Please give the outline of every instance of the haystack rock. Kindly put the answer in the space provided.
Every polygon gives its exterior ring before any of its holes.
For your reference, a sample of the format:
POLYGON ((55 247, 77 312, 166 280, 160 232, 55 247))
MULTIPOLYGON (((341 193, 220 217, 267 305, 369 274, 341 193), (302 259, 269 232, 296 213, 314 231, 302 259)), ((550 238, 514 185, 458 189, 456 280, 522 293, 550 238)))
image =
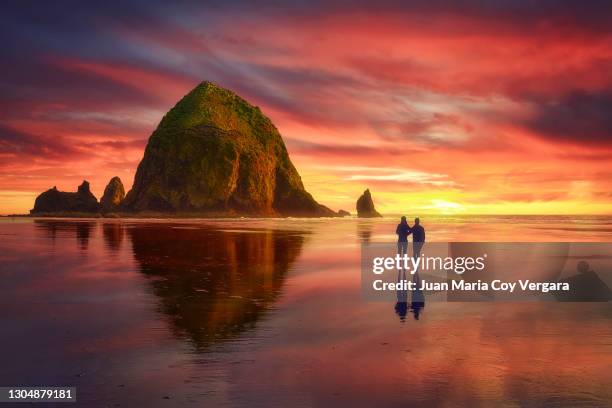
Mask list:
POLYGON ((363 218, 367 218, 382 217, 382 215, 376 211, 369 189, 366 189, 363 194, 357 201, 356 206, 358 217, 363 218))
POLYGON ((29 212, 32 214, 55 213, 73 212, 90 213, 95 213, 99 211, 99 204, 95 196, 91 193, 88 181, 83 181, 76 192, 64 192, 60 191, 55 187, 44 192, 36 198, 34 208, 29 212))
POLYGON ((100 207, 103 212, 109 212, 118 211, 122 202, 125 197, 125 190, 121 180, 119 177, 113 177, 105 188, 104 193, 100 201, 100 207))
POLYGON ((275 126, 257 107, 253 106, 232 92, 208 82, 202 82, 182 99, 166 114, 150 137, 143 158, 138 167, 132 189, 127 195, 122 206, 126 211, 225 214, 268 216, 337 216, 335 212, 316 202, 304 188, 300 176, 291 161, 281 136, 275 126))

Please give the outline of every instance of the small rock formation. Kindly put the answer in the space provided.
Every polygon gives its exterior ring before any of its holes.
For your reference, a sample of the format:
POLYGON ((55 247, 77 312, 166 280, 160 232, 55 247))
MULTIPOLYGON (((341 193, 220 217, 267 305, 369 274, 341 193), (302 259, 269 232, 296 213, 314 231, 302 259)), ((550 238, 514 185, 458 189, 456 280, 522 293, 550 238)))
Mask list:
POLYGON ((125 190, 121 180, 119 177, 113 177, 105 188, 104 193, 100 201, 101 212, 111 212, 118 211, 121 203, 125 196, 125 190))
POLYGON ((341 208, 338 212, 338 216, 343 217, 352 215, 349 213, 351 212, 346 211, 342 209, 341 208))
POLYGON ((300 216, 305 217, 338 216, 335 212, 316 202, 305 189, 298 173, 291 161, 281 136, 275 126, 257 107, 253 106, 232 92, 208 82, 202 82, 175 105, 164 117, 149 139, 143 158, 137 169, 133 187, 126 197, 122 206, 124 210, 135 212, 152 212, 237 214, 265 216, 300 216))
POLYGON ((99 204, 95 196, 91 193, 88 181, 83 181, 76 192, 60 192, 55 186, 39 195, 36 199, 34 207, 30 212, 31 214, 54 213, 74 212, 89 213, 95 213, 99 211, 99 204))
POLYGON ((363 194, 357 201, 356 206, 357 213, 358 217, 363 218, 367 218, 382 217, 382 215, 377 212, 374 205, 369 189, 366 189, 363 194))

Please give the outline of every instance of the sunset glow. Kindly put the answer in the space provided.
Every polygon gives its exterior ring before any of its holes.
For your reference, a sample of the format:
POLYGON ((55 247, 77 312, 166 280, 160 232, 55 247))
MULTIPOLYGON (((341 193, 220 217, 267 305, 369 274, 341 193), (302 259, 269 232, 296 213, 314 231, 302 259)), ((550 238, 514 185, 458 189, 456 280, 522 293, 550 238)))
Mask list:
POLYGON ((73 192, 83 179, 90 181, 93 193, 99 198, 110 178, 118 175, 129 190, 148 138, 166 111, 201 81, 208 80, 232 90, 261 109, 277 126, 308 191, 320 202, 334 209, 355 210, 355 200, 368 187, 381 213, 504 214, 612 214, 612 26, 609 22, 610 6, 575 7, 504 4, 481 9, 453 2, 413 5, 335 6, 314 3, 259 8, 250 3, 221 6, 147 7, 99 5, 83 10, 41 4, 31 11, 6 10, 1 30, 6 38, 2 51, 0 147, 0 214, 27 213, 39 193, 53 186, 73 192))

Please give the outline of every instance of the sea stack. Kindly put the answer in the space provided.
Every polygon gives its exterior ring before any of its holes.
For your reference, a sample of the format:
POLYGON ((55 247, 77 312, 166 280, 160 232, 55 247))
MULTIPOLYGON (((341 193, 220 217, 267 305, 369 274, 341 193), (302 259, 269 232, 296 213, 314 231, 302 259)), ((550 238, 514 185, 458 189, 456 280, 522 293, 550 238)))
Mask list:
POLYGON ((124 187, 120 178, 115 176, 109 182, 104 191, 104 193, 100 201, 100 207, 102 212, 113 212, 118 211, 122 202, 125 197, 125 191, 124 187))
POLYGON ((150 137, 143 158, 138 167, 132 189, 127 195, 122 206, 126 211, 139 212, 157 212, 273 216, 301 216, 305 217, 338 216, 335 212, 316 202, 305 189, 298 173, 291 161, 281 136, 271 121, 256 107, 251 105, 234 93, 208 82, 203 82, 184 97, 166 114, 150 137))
POLYGON ((363 218, 367 218, 382 217, 382 215, 376 211, 369 189, 366 189, 362 195, 357 201, 356 206, 357 213, 358 217, 363 218))
POLYGON ((40 194, 35 201, 34 207, 30 212, 31 214, 60 213, 72 212, 73 213, 97 213, 99 210, 99 205, 95 196, 91 193, 89 183, 85 181, 78 187, 77 192, 63 192, 54 187, 40 194))

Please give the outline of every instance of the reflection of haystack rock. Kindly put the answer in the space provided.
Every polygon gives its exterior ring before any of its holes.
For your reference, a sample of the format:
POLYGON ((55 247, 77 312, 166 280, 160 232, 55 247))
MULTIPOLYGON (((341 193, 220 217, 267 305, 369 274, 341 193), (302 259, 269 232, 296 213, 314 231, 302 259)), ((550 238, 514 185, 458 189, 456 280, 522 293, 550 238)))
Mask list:
POLYGON ((570 289, 568 292, 554 292, 555 298, 560 301, 573 301, 596 302, 606 302, 612 300, 612 292, 608 286, 599 277, 594 271, 590 269, 589 264, 585 261, 580 261, 577 266, 578 275, 559 280, 561 283, 565 282, 569 283, 570 289))
POLYGON ((135 258, 140 265, 141 271, 149 277, 154 293, 160 298, 161 310, 169 316, 178 335, 190 337, 198 347, 203 347, 215 341, 230 337, 252 326, 278 296, 287 271, 300 252, 304 239, 302 235, 289 231, 263 231, 229 232, 193 227, 142 226, 128 229, 128 234, 131 239, 135 258))
POLYGON ((356 205, 357 215, 362 218, 367 218, 382 217, 382 215, 377 212, 374 205, 370 191, 367 188, 357 201, 356 205))

